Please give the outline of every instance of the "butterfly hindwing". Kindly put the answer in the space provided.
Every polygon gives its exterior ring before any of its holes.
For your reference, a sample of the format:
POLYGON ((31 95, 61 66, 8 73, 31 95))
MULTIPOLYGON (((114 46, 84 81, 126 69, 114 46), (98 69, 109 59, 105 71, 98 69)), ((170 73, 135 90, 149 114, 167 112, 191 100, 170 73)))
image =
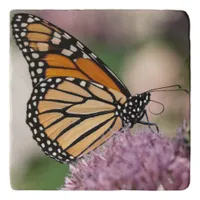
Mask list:
POLYGON ((44 152, 51 157, 61 162, 68 162, 69 160, 73 160, 91 151, 99 146, 112 136, 114 132, 119 130, 122 126, 122 121, 120 117, 116 115, 116 108, 115 103, 120 101, 122 103, 126 102, 126 97, 117 91, 105 87, 99 84, 89 82, 84 80, 71 77, 52 77, 54 78, 49 78, 41 82, 34 88, 30 99, 27 105, 27 122, 33 133, 33 137, 38 143, 44 152))
POLYGON ((111 70, 92 52, 84 45, 79 41, 73 37, 73 36, 52 24, 40 18, 33 15, 25 14, 16 14, 13 19, 12 24, 13 34, 17 44, 21 50, 24 56, 29 64, 29 69, 32 80, 33 86, 37 85, 40 82, 47 78, 54 77, 62 76, 66 77, 68 76, 88 81, 93 81, 120 92, 127 96, 131 96, 127 88, 111 70))

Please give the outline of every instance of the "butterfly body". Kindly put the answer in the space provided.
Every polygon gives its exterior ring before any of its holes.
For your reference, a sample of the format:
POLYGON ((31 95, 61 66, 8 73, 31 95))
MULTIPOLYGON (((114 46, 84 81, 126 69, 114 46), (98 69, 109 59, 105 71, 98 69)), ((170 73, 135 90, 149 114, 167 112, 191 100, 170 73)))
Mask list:
POLYGON ((124 104, 119 104, 116 106, 117 112, 116 110, 116 115, 119 115, 121 118, 123 122, 123 126, 125 127, 127 126, 131 128, 132 128, 134 124, 135 124, 143 118, 145 110, 145 108, 149 102, 150 100, 150 93, 146 92, 144 93, 133 96, 130 96, 124 104))
POLYGON ((149 126, 150 124, 145 109, 150 100, 150 93, 148 92, 132 96, 129 91, 123 83, 98 57, 79 41, 69 34, 52 24, 36 16, 22 13, 14 15, 12 23, 13 34, 16 42, 23 54, 29 65, 29 70, 32 81, 33 89, 31 96, 27 104, 27 115, 26 122, 33 133, 33 137, 44 152, 46 154, 62 163, 73 161, 87 154, 100 146, 110 138, 112 137, 115 132, 120 130, 124 127, 132 127, 137 123, 142 123, 149 126), (147 118, 147 122, 141 121, 144 116, 147 118))

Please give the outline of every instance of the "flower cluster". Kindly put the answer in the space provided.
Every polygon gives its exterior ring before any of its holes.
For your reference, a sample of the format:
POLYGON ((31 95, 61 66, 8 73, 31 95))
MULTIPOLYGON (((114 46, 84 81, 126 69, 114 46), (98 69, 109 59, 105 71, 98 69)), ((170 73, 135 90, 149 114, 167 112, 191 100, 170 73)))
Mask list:
POLYGON ((189 184, 190 166, 188 148, 183 139, 183 135, 181 136, 183 129, 179 129, 179 133, 176 138, 171 139, 163 135, 146 131, 141 131, 134 134, 131 134, 129 130, 124 130, 119 132, 112 138, 101 148, 93 152, 88 156, 80 160, 74 165, 70 165, 70 170, 71 172, 70 177, 66 177, 65 184, 63 189, 70 190, 157 190, 161 189, 168 190, 181 190, 187 188, 189 184))

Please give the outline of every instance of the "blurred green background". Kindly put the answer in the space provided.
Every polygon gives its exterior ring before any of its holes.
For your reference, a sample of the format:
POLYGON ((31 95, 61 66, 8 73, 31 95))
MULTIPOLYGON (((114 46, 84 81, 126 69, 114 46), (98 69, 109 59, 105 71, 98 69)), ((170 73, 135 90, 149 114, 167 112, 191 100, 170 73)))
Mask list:
MULTIPOLYGON (((113 10, 101 11, 95 10, 73 11, 32 11, 10 11, 11 19, 14 14, 22 12, 37 15, 65 30, 80 40, 105 62, 125 83, 133 95, 147 90, 153 88, 175 84, 179 84, 188 90, 190 86, 190 68, 189 55, 190 51, 189 28, 189 20, 187 14, 182 11, 156 11, 142 10, 138 11, 113 10)), ((15 43, 11 34, 11 45, 10 49, 11 59, 11 66, 10 70, 11 80, 11 110, 12 110, 10 142, 10 163, 11 185, 13 189, 59 189, 64 183, 64 177, 68 175, 68 165, 61 164, 44 155, 36 143, 32 138, 32 134, 25 122, 26 116, 26 104, 30 96, 32 89, 27 63, 15 43)), ((190 111, 189 96, 184 93, 178 92, 166 92, 164 93, 154 93, 152 99, 162 102, 165 106, 165 112, 158 116, 153 115, 149 113, 150 121, 155 122, 159 125, 161 132, 170 136, 174 135, 178 126, 182 123, 184 119, 189 120, 190 111)), ((156 104, 151 103, 149 106, 153 112, 159 112, 161 108, 156 104)), ((137 125, 133 130, 137 129, 137 125)))

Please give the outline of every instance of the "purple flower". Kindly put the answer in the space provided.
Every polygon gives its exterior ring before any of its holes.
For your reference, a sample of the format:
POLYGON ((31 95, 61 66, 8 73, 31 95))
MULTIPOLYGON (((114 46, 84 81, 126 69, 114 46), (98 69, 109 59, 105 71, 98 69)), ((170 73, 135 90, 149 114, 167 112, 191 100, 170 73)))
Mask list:
POLYGON ((146 131, 141 131, 134 134, 131 134, 129 130, 124 130, 118 133, 112 138, 102 147, 93 152, 89 155, 80 160, 74 165, 70 165, 71 172, 70 177, 66 177, 65 184, 63 189, 72 190, 157 190, 161 189, 168 190, 182 190, 188 187, 189 183, 190 167, 188 148, 185 144, 183 139, 183 130, 179 129, 177 138, 169 139, 163 135, 146 131))

